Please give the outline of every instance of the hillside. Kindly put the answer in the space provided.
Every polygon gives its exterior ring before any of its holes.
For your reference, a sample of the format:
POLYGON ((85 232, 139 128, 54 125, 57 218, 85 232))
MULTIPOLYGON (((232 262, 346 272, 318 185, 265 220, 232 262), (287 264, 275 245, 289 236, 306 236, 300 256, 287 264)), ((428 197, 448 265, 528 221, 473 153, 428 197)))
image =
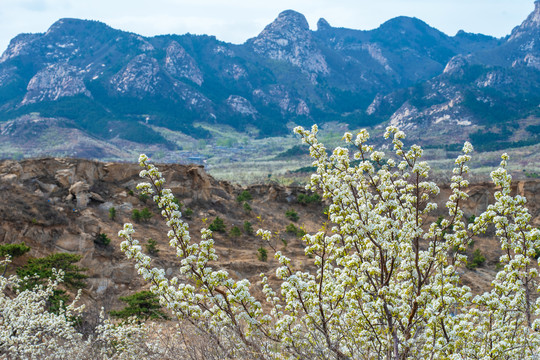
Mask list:
MULTIPOLYGON (((165 224, 160 220, 155 207, 147 200, 138 196, 134 186, 139 182, 137 165, 121 163, 105 163, 93 161, 55 158, 37 160, 13 161, 0 161, 0 195, 3 200, 0 204, 0 244, 24 242, 33 250, 15 263, 25 262, 29 256, 37 257, 56 252, 67 252, 83 255, 80 265, 88 268, 88 285, 84 293, 84 301, 93 305, 105 306, 107 310, 119 306, 118 297, 138 291, 143 285, 132 265, 119 250, 119 239, 116 235, 124 222, 131 222, 132 210, 148 207, 154 215, 146 222, 135 224, 136 236, 143 244, 151 238, 157 241, 159 253, 153 257, 155 264, 166 269, 168 276, 179 275, 175 255, 168 245, 165 224), (102 232, 113 240, 109 246, 99 245, 94 241, 102 232), (108 213, 111 206, 116 209, 116 218, 111 220, 108 213)), ((297 236, 286 232, 286 227, 292 223, 310 233, 316 232, 325 220, 324 204, 300 204, 298 195, 307 193, 303 188, 275 185, 257 185, 244 188, 216 180, 205 173, 201 166, 169 165, 160 166, 174 194, 183 205, 184 214, 192 213, 187 219, 193 238, 198 239, 198 233, 205 220, 207 225, 218 216, 223 219, 227 229, 225 233, 215 233, 216 247, 219 259, 214 266, 226 269, 237 278, 249 278, 259 292, 260 272, 269 273, 271 281, 276 281, 274 274, 277 264, 269 247, 258 238, 244 231, 244 222, 249 220, 255 230, 262 227, 279 233, 284 241, 273 245, 293 259, 293 266, 308 269, 313 260, 304 255, 302 242, 297 236), (237 198, 246 189, 252 196, 252 200, 246 200, 251 210, 247 211, 243 202, 238 202, 237 198), (267 262, 259 261, 257 249, 264 245, 269 253, 267 262), (299 216, 297 223, 288 219, 284 212, 293 209, 299 216), (241 235, 233 236, 229 232, 235 224, 241 229, 241 235)), ((467 252, 469 256, 477 249, 488 258, 485 265, 474 270, 465 270, 463 280, 476 292, 488 288, 497 266, 500 253, 498 242, 494 238, 494 231, 489 231, 486 236, 478 238, 467 252)), ((465 217, 477 215, 493 202, 494 187, 487 183, 477 183, 470 186, 468 193, 471 199, 464 205, 465 217)), ((540 226, 540 181, 515 181, 513 191, 527 197, 534 225, 540 226)), ((439 208, 433 219, 443 214, 444 202, 451 191, 447 186, 441 186, 441 193, 438 198, 439 208)))

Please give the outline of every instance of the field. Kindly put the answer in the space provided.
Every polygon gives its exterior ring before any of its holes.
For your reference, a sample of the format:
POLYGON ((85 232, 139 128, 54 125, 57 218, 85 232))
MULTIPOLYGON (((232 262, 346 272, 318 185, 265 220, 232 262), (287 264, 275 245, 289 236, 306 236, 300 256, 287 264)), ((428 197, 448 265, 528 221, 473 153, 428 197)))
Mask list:
MULTIPOLYGON (((290 126, 291 134, 283 137, 258 138, 245 133, 240 133, 229 127, 204 124, 199 125, 212 133, 214 139, 210 141, 198 140, 174 133, 168 130, 161 133, 184 149, 166 153, 149 154, 159 161, 203 164, 208 172, 215 178, 245 185, 249 184, 273 182, 282 184, 305 183, 311 171, 305 168, 312 164, 308 154, 308 146, 304 144, 292 133, 292 125, 290 126), (295 172, 302 167, 304 171, 295 172)), ((498 150, 474 152, 471 166, 474 170, 471 174, 479 181, 488 179, 490 173, 499 163, 501 154, 506 151, 510 156, 509 168, 515 178, 537 177, 540 172, 540 144, 498 150)), ((449 140, 454 146, 445 147, 440 145, 440 136, 427 136, 422 132, 412 130, 411 141, 425 147, 424 158, 429 161, 435 176, 442 180, 448 180, 454 159, 459 155, 461 146, 456 140, 449 140)), ((334 122, 320 126, 320 141, 329 149, 345 145, 341 139, 345 131, 356 133, 359 129, 348 129, 347 125, 334 122)), ((369 129, 373 143, 387 149, 388 143, 383 140, 383 126, 369 129)), ((447 134, 448 138, 451 139, 458 134, 447 134)))
MULTIPOLYGON (((30 123, 15 130, 10 136, 0 136, 0 158, 10 158, 14 159, 48 157, 61 157, 86 158, 108 161, 135 162, 140 153, 147 153, 155 162, 205 165, 205 170, 218 179, 244 185, 257 183, 302 184, 306 182, 312 169, 307 146, 302 144, 297 136, 293 134, 294 123, 288 124, 289 134, 277 137, 260 137, 257 130, 248 128, 241 132, 229 126, 204 123, 196 124, 210 133, 211 137, 207 139, 197 139, 176 131, 149 125, 154 130, 161 134, 168 141, 168 145, 146 145, 132 142, 116 137, 107 141, 90 136, 78 129, 68 128, 54 120, 41 118, 37 115, 29 119, 30 123), (35 134, 40 134, 37 140, 35 134)), ((474 176, 480 181, 486 179, 492 169, 498 165, 501 153, 508 152, 511 159, 509 167, 515 178, 537 177, 540 172, 540 143, 532 141, 539 136, 524 130, 539 122, 536 117, 517 121, 517 129, 510 137, 489 142, 480 136, 473 144, 479 151, 474 152, 472 164, 474 176)), ((429 161, 435 176, 443 181, 448 180, 453 161, 458 155, 464 141, 468 140, 470 133, 482 133, 488 130, 480 126, 472 126, 468 128, 433 125, 428 130, 421 127, 407 130, 406 145, 417 144, 424 148, 424 159, 429 161)), ((351 129, 344 123, 330 122, 320 126, 319 139, 329 149, 345 145, 341 140, 344 132, 356 133, 359 129, 351 129)), ((383 139, 385 123, 369 129, 372 143, 382 149, 388 149, 388 142, 383 139)), ((4 129, 11 124, 4 123, 4 129)))

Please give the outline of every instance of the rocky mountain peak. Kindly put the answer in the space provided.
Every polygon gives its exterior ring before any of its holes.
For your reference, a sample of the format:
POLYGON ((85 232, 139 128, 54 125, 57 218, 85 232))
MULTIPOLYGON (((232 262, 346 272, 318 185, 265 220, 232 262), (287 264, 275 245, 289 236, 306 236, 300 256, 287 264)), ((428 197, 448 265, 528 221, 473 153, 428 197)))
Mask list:
POLYGON ((430 26, 423 21, 419 19, 414 17, 402 16, 398 16, 387 21, 383 23, 380 27, 382 28, 386 27, 397 28, 411 29, 418 28, 420 29, 425 28, 430 28, 430 26))
POLYGON ((317 31, 321 31, 328 30, 332 28, 330 24, 328 23, 326 19, 322 18, 320 18, 317 23, 317 31))
POLYGON ((265 27, 263 31, 256 37, 255 42, 265 41, 269 40, 272 41, 276 39, 283 39, 289 41, 306 40, 309 36, 310 38, 309 25, 304 15, 292 10, 287 10, 280 13, 274 21, 265 27))
POLYGON ((198 67, 195 61, 178 42, 172 41, 166 50, 165 64, 165 68, 171 75, 186 78, 200 86, 203 82, 203 75, 201 71, 198 67))
POLYGON ((286 10, 281 12, 275 20, 265 28, 265 30, 281 32, 284 31, 309 31, 309 25, 304 15, 300 13, 293 10, 286 10))
MULTIPOLYGON (((538 113, 536 94, 540 80, 540 32, 540 2, 536 1, 535 10, 515 32, 516 41, 460 31, 455 37, 448 36, 416 18, 402 16, 388 21, 376 29, 368 31, 333 27, 322 17, 317 23, 317 31, 311 31, 306 18, 294 10, 283 11, 257 36, 240 45, 227 44, 211 36, 173 35, 146 37, 112 28, 100 22, 65 18, 54 23, 46 33, 20 35, 13 39, 0 61, 0 118, 10 120, 36 113, 45 118, 65 118, 80 127, 82 133, 99 139, 100 145, 88 144, 89 153, 126 154, 120 148, 126 142, 170 146, 166 139, 150 127, 155 125, 199 137, 211 135, 193 125, 197 119, 207 119, 213 123, 230 125, 241 131, 251 124, 264 133, 278 134, 286 131, 287 122, 343 118, 344 122, 360 121, 375 124, 388 120, 395 112, 407 121, 442 124, 449 123, 446 119, 470 118, 469 124, 484 123, 483 114, 469 112, 470 98, 491 104, 504 100, 510 105, 508 114, 538 113), (504 66, 509 73, 527 79, 523 87, 516 79, 513 87, 504 85, 510 76, 502 77, 486 66, 504 66), (490 101, 485 93, 498 85, 505 94, 490 101), (457 92, 474 94, 461 103, 456 100, 457 92), (137 128, 129 133, 122 130, 127 123, 137 128), (524 99, 514 95, 515 90, 529 98, 524 99), (400 107, 410 99, 411 106, 400 107), (379 98, 370 105, 378 93, 379 98)), ((0 128, 0 144, 11 143, 3 149, 34 149, 10 133, 3 135, 0 128)), ((71 134, 73 126, 42 121, 55 134, 71 134)), ((494 110, 488 115, 495 118, 500 114, 494 110)))
POLYGON ((51 25, 45 34, 45 36, 54 36, 79 35, 82 33, 87 33, 95 31, 99 29, 112 29, 104 23, 98 21, 90 20, 85 20, 73 18, 62 18, 57 21, 51 25))
POLYGON ((12 58, 16 57, 20 55, 27 54, 31 51, 32 47, 31 45, 35 40, 39 38, 40 34, 20 34, 13 38, 10 42, 7 49, 5 50, 0 58, 0 64, 12 58))
POLYGON ((47 32, 52 32, 68 27, 77 27, 81 24, 85 22, 85 20, 74 18, 61 18, 52 24, 49 28, 47 32))
POLYGON ((537 28, 540 26, 540 0, 536 0, 535 3, 535 8, 534 10, 526 20, 525 22, 529 23, 528 24, 532 25, 537 28))
POLYGON ((509 41, 517 39, 531 32, 531 31, 535 32, 540 30, 540 1, 538 0, 534 2, 535 8, 523 22, 521 25, 513 29, 509 41))
POLYGON ((467 57, 460 54, 459 54, 450 59, 450 60, 446 65, 443 71, 444 74, 448 74, 452 75, 454 74, 458 74, 462 75, 463 73, 463 68, 468 65, 468 59, 467 57))
POLYGON ((502 51, 506 52, 505 57, 506 61, 511 63, 511 67, 518 67, 523 66, 535 68, 540 70, 540 41, 538 41, 540 34, 540 1, 535 1, 535 8, 520 26, 514 28, 505 44, 501 47, 502 51))
POLYGON ((535 8, 533 11, 521 25, 520 27, 523 28, 536 29, 540 28, 540 1, 538 0, 533 4, 535 4, 535 8))
POLYGON ((406 38, 411 42, 422 43, 426 44, 430 42, 437 41, 435 42, 443 41, 449 37, 447 35, 423 21, 414 17, 400 16, 389 20, 384 23, 379 27, 378 31, 383 33, 387 36, 391 35, 395 38, 400 39, 406 38))
MULTIPOLYGON (((259 54, 275 60, 284 60, 294 65, 299 67, 305 72, 312 74, 327 74, 329 71, 326 61, 314 42, 308 23, 304 15, 292 10, 287 10, 280 13, 276 19, 270 24, 255 38, 248 41, 248 45, 252 47, 255 52, 259 54)), ((311 82, 316 83, 315 77, 311 77, 311 82)))

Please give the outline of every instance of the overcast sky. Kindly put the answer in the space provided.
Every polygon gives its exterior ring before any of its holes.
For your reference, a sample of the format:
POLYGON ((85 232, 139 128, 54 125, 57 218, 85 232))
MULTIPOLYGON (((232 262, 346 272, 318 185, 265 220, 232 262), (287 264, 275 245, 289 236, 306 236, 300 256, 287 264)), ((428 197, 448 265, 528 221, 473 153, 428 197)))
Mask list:
POLYGON ((461 29, 470 32, 481 33, 501 37, 509 34, 512 28, 520 24, 534 8, 534 0, 224 0, 29 0, 0 0, 0 53, 5 50, 11 38, 20 33, 45 32, 51 24, 60 18, 69 17, 98 20, 116 28, 148 36, 171 33, 178 34, 190 33, 215 35, 218 39, 235 43, 243 43, 246 39, 255 36, 283 10, 292 9, 304 14, 313 30, 318 19, 323 16, 332 26, 366 30, 375 28, 388 19, 401 15, 414 16, 451 36, 461 29))

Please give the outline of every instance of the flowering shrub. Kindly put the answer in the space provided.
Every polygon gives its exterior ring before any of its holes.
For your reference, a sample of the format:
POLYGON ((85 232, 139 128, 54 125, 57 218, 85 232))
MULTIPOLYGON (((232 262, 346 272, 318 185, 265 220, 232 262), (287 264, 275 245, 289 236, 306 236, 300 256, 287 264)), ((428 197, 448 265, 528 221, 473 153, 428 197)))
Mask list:
MULTIPOLYGON (((141 176, 150 181, 138 185, 139 190, 152 196, 170 228, 167 236, 179 259, 180 272, 187 281, 166 277, 163 269, 153 268, 149 257, 142 252, 131 224, 125 224, 119 235, 124 239, 120 248, 132 259, 139 274, 152 285, 150 289, 173 314, 194 324, 217 346, 225 358, 389 359, 537 359, 540 355, 540 308, 538 274, 535 249, 540 248, 540 231, 529 224, 531 217, 524 205, 525 198, 511 195, 511 177, 506 170, 507 154, 502 155, 501 166, 491 174, 496 187, 495 203, 467 225, 460 207, 466 197, 468 164, 473 147, 465 142, 462 154, 456 159, 451 182, 452 193, 446 203, 447 215, 437 222, 429 222, 428 218, 438 206, 431 199, 440 192, 437 185, 428 180, 430 169, 427 163, 421 160, 422 150, 417 144, 405 149, 403 142, 405 134, 394 127, 388 127, 384 136, 392 142, 393 154, 388 155, 368 145, 369 135, 364 129, 355 137, 349 132, 343 137, 348 147, 337 147, 330 156, 316 137, 318 129, 314 125, 310 131, 299 127, 294 130, 310 148, 316 169, 306 190, 318 191, 331 203, 327 212, 332 225, 323 227, 318 233, 304 235, 305 253, 314 260, 315 274, 294 268, 290 259, 277 250, 275 257, 280 265, 275 274, 281 281, 279 289, 273 289, 262 274, 265 307, 252 294, 249 280, 233 280, 225 270, 213 270, 210 264, 217 259, 211 230, 202 228, 200 242, 193 241, 170 190, 165 188, 163 176, 144 154, 140 156, 141 176), (486 231, 489 225, 494 225, 504 253, 500 260, 503 267, 495 277, 492 290, 478 296, 460 282, 460 273, 466 265, 465 251, 473 236, 486 231)), ((271 244, 272 233, 259 229, 258 234, 271 244)))
MULTIPOLYGON (((130 322, 120 325, 116 325, 101 316, 101 321, 95 330, 95 335, 85 338, 76 330, 74 322, 82 313, 84 306, 75 306, 80 294, 68 306, 61 306, 56 313, 47 311, 47 302, 63 280, 64 272, 53 270, 52 275, 47 281, 36 285, 32 288, 23 290, 21 286, 22 280, 16 276, 8 276, 0 275, 0 359, 34 359, 38 360, 67 359, 132 359, 136 354, 149 356, 154 352, 148 351, 145 328, 130 322)), ((1 260, 0 266, 7 266, 10 260, 1 260)))

